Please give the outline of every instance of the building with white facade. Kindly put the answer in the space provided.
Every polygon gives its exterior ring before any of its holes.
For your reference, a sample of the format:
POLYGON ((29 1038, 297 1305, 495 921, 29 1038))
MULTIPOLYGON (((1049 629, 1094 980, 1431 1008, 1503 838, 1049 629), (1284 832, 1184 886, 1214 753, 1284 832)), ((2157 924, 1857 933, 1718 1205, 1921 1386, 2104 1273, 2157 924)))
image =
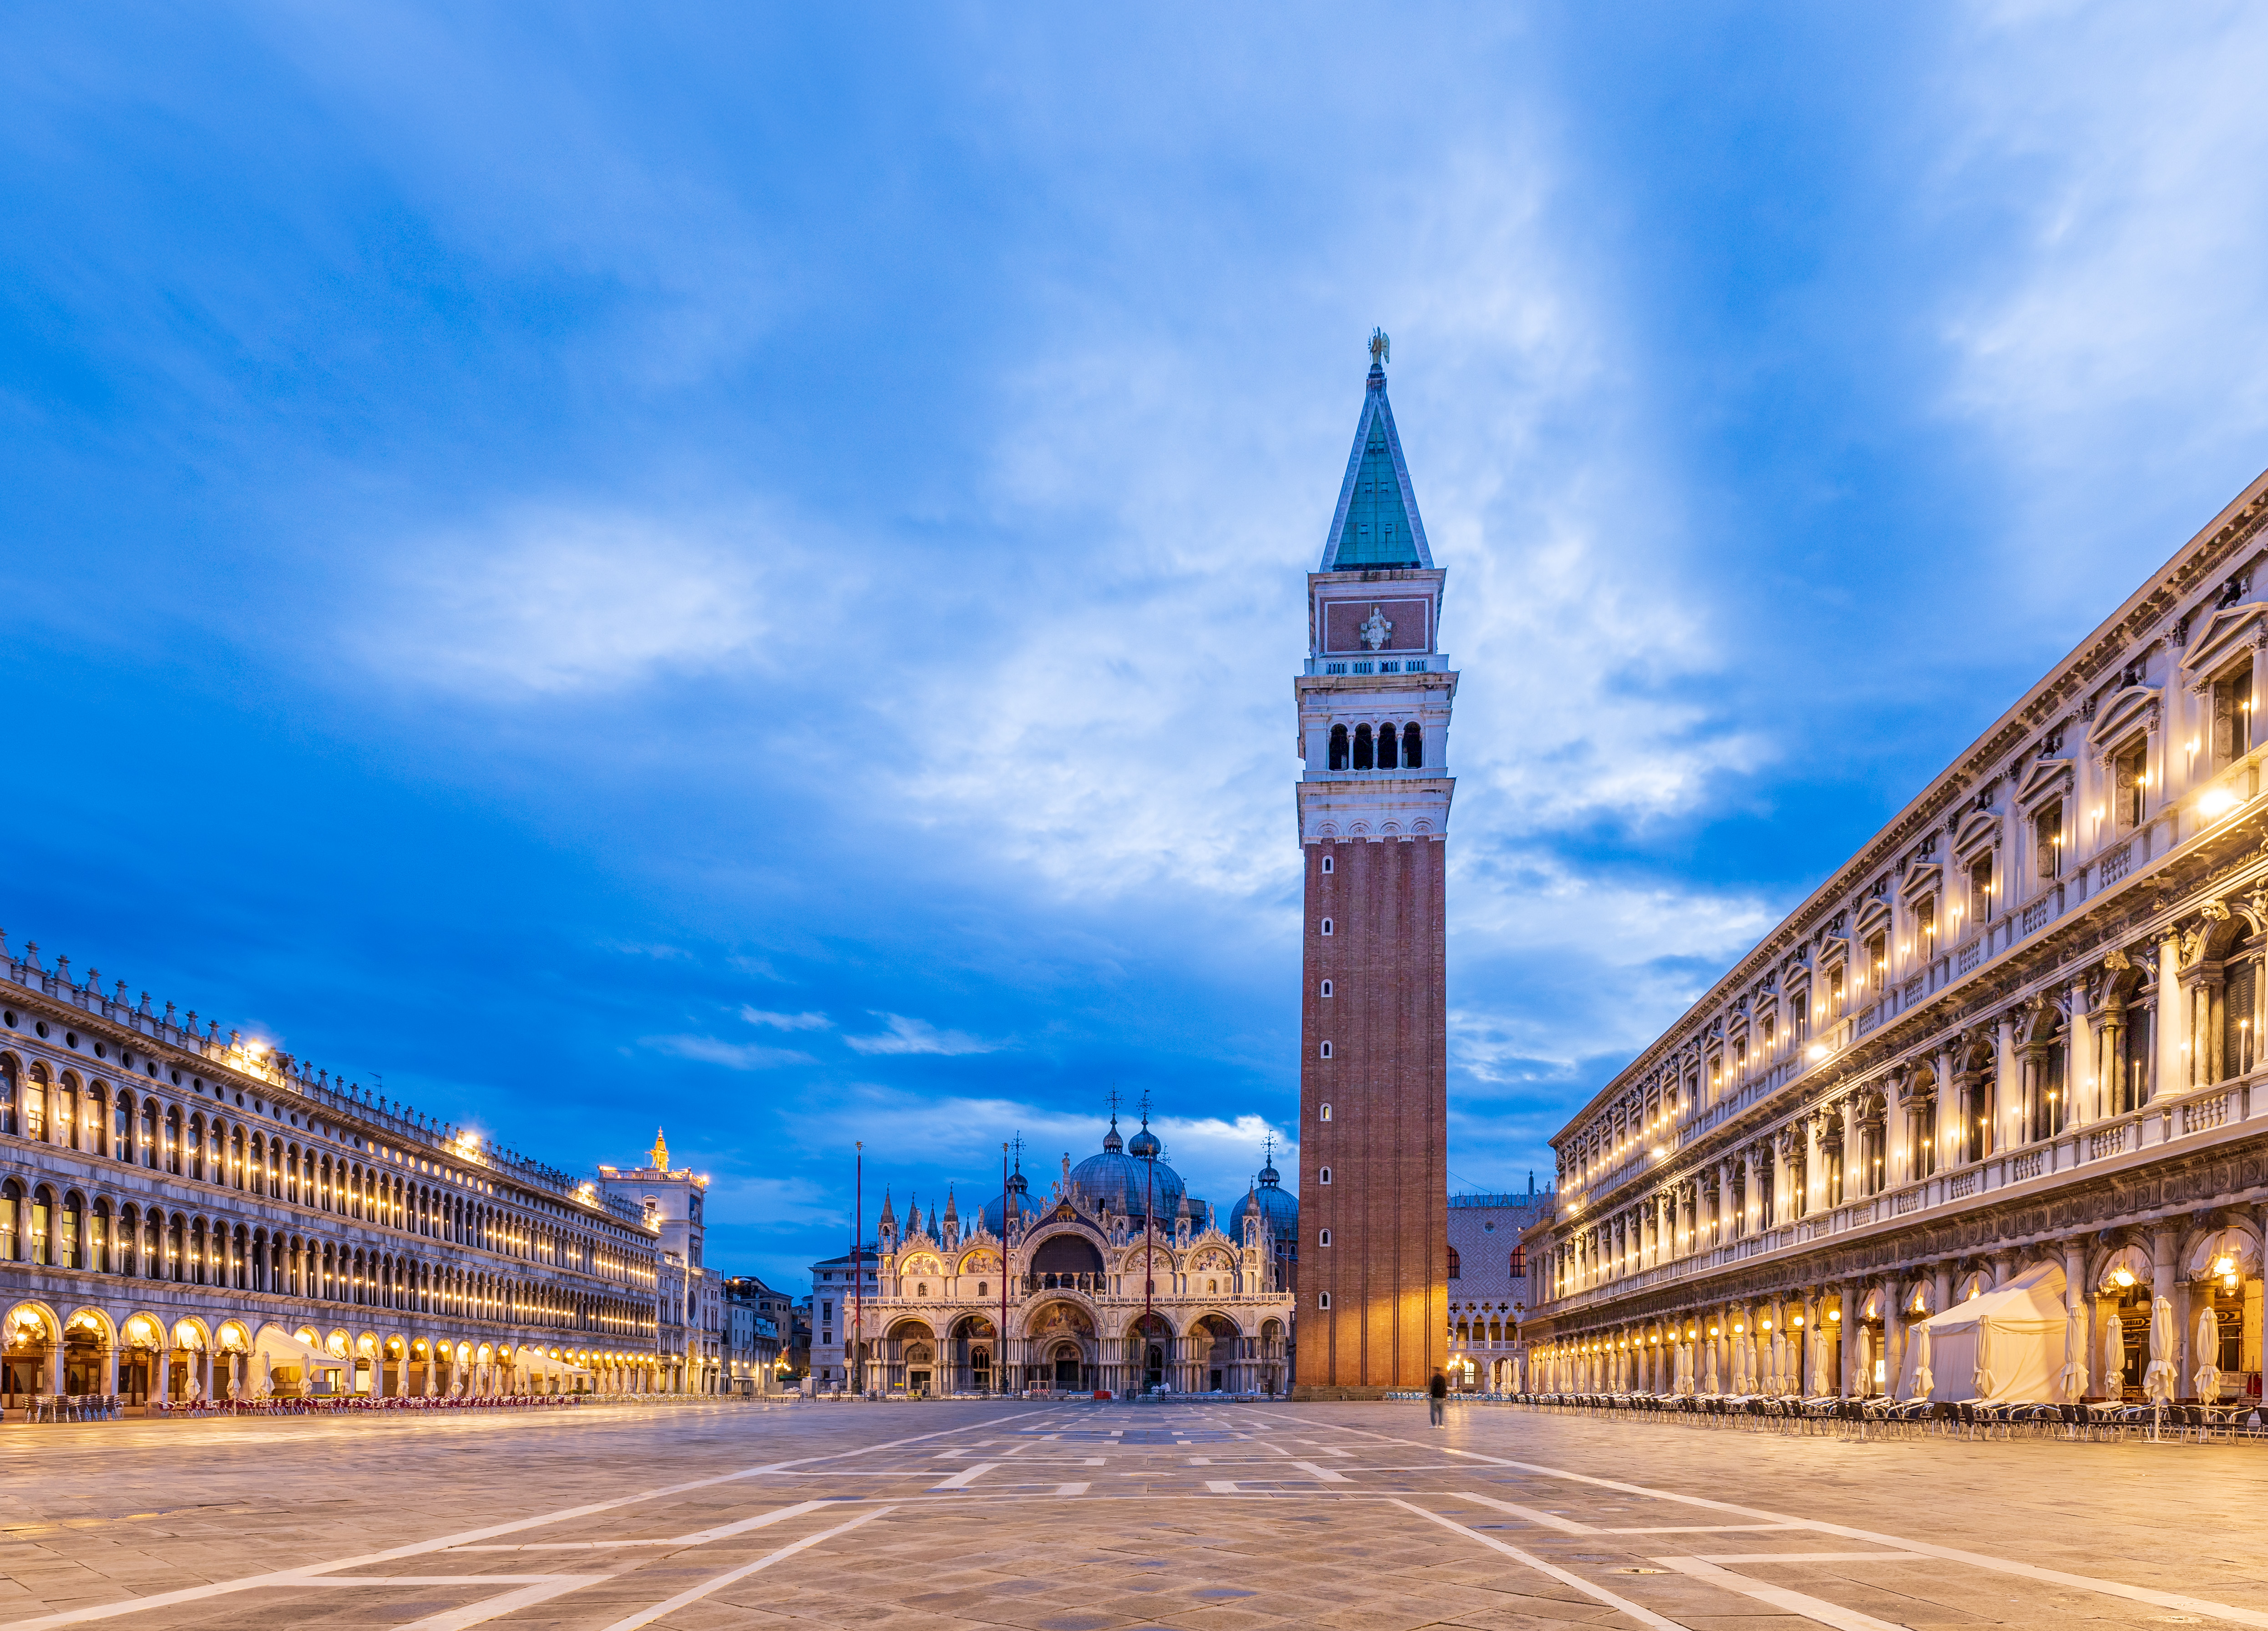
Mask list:
POLYGON ((1864 1393, 2072 1400, 2133 1394, 2257 1398, 2262 1354, 2262 1240, 2268 1216, 2268 1076, 2263 1076, 2264 948, 2268 948, 2268 812, 2255 700, 2268 694, 2268 476, 2186 542, 1559 1132, 1557 1207, 1528 1236, 1531 1381, 1535 1386, 1864 1393), (1932 1327, 1930 1376, 1921 1378, 1919 1322, 1932 1327))
POLYGON ((1448 1343, 1446 1378, 1453 1390, 1497 1392, 1512 1391, 1528 1290, 1524 1241, 1525 1231, 1552 1211, 1550 1191, 1535 1191, 1531 1178, 1528 1192, 1450 1194, 1447 1201, 1448 1343))
POLYGON ((132 1408, 202 1399, 645 1391, 674 1384, 685 1362, 658 1348, 663 1230, 636 1204, 243 1037, 103 987, 95 970, 74 979, 67 958, 46 967, 33 945, 18 957, 0 940, 0 1403, 18 1408, 44 1395, 110 1395, 132 1408))
POLYGON ((599 1189, 611 1200, 636 1209, 655 1236, 659 1257, 656 1273, 657 1350, 663 1374, 659 1384, 665 1391, 716 1393, 726 1391, 725 1277, 704 1265, 706 1176, 671 1166, 665 1138, 659 1130, 644 1166, 627 1169, 599 1167, 599 1189))

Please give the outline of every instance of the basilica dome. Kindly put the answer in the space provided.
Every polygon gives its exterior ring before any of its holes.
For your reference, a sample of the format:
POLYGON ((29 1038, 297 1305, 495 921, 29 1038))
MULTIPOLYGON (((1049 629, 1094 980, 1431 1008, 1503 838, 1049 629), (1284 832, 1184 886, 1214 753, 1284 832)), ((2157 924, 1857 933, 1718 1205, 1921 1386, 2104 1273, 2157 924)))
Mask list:
POLYGON ((1298 1205, 1295 1193, 1281 1187, 1281 1177, 1270 1161, 1258 1174, 1255 1187, 1235 1205, 1226 1233, 1241 1244, 1245 1218, 1256 1211, 1263 1219, 1276 1247, 1284 1253, 1295 1256, 1298 1238, 1298 1205))
MULTIPOLYGON (((1013 1199, 1016 1216, 1027 1221, 1036 1214, 1029 1197, 1027 1182, 1020 1170, 1020 1157, 1007 1181, 1008 1194, 1013 1199)), ((981 1208, 979 1214, 982 1228, 998 1239, 1002 1236, 1003 1198, 996 1196, 981 1208)))
POLYGON ((1186 1188, 1181 1177, 1159 1156, 1162 1146, 1145 1124, 1128 1146, 1120 1137, 1115 1113, 1101 1151, 1080 1162, 1071 1173, 1071 1193, 1080 1207, 1090 1212, 1106 1209, 1114 1215, 1142 1220, 1152 1205, 1158 1228, 1170 1229, 1181 1213, 1186 1188))

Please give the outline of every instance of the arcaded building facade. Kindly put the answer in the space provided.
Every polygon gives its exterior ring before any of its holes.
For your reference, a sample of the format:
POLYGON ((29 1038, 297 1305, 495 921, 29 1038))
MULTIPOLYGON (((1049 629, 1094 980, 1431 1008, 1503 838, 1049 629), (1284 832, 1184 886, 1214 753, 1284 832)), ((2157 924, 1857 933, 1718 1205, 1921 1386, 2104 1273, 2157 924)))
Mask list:
POLYGON ((1446 771, 1447 733, 1458 677, 1441 648, 1439 623, 1445 573, 1432 564, 1386 389, 1384 336, 1378 336, 1346 473, 1318 570, 1307 577, 1311 651, 1295 687, 1303 767, 1296 803, 1304 882, 1300 1173, 1303 1204, 1300 1391, 1304 1397, 1357 1397, 1425 1385, 1444 1363, 1447 1326, 1445 856, 1454 782, 1446 771))
POLYGON ((634 1205, 244 1039, 101 984, 0 944, 0 1387, 10 1407, 45 1395, 116 1395, 132 1407, 220 1399, 647 1391, 687 1374, 657 1350, 658 1232, 634 1205))
POLYGON ((1990 1397, 2020 1370, 2052 1399, 2131 1396, 2153 1376, 2172 1396, 2258 1397, 2262 1348, 2262 1244, 2268 1199, 2268 1077, 2263 1077, 2264 946, 2268 946, 2268 813, 2256 700, 2268 694, 2268 476, 2187 542, 1557 1134, 1558 1204, 1529 1234, 1527 1350, 1534 1386, 1668 1389, 1687 1375, 1702 1391, 1915 1392, 1921 1320, 1951 1333, 1979 1298, 2022 1305, 2043 1352, 1932 1366, 1934 1399, 1990 1397), (2171 1313, 2171 1340, 2155 1352, 2148 1331, 2161 1301, 2171 1313))

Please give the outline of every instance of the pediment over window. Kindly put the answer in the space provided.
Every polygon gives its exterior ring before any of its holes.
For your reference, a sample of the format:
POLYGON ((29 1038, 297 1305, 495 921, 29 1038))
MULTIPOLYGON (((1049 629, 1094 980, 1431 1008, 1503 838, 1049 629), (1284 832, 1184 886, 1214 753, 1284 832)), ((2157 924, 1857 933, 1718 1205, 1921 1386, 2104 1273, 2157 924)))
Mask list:
POLYGON ((1910 903, 1940 889, 1943 874, 1943 867, 1934 862, 1911 867, 1901 882, 1901 893, 1910 903))
POLYGON ((2146 728, 2156 721, 2161 688, 2144 685, 2129 687, 2116 693, 2102 705, 2088 734, 2089 743, 2107 751, 2121 738, 2138 727, 2146 728))
POLYGON ((2191 675, 2204 676, 2249 646, 2264 631, 2264 616, 2268 616, 2268 605, 2255 601, 2215 611, 2203 631, 2193 638, 2182 661, 2182 668, 2191 675))
POLYGON ((1956 853, 1963 855, 1991 844, 1999 836, 2000 820, 1993 811, 1973 811, 1963 818, 1955 836, 1954 845, 1956 853))
POLYGON ((1860 907, 1858 916, 1857 930, 1859 934, 1864 935, 1887 926, 1890 919, 1890 909, 1886 902, 1877 899, 1870 899, 1860 907))
POLYGON ((2018 805, 2028 809, 2053 796, 2070 793, 2075 786, 2071 760, 2067 758, 2051 758, 2036 761, 2026 772, 2015 795, 2018 805))

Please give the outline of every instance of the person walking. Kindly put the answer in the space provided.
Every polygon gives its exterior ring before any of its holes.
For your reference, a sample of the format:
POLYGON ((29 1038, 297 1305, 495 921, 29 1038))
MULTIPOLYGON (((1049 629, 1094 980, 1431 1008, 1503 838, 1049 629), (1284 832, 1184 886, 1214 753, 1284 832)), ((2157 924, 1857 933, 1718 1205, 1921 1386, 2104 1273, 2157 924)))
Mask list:
POLYGON ((1444 1426, 1444 1411, 1447 1388, 1446 1378, 1440 1371, 1435 1371, 1432 1376, 1428 1389, 1430 1421, 1432 1426, 1438 1428, 1444 1426))

